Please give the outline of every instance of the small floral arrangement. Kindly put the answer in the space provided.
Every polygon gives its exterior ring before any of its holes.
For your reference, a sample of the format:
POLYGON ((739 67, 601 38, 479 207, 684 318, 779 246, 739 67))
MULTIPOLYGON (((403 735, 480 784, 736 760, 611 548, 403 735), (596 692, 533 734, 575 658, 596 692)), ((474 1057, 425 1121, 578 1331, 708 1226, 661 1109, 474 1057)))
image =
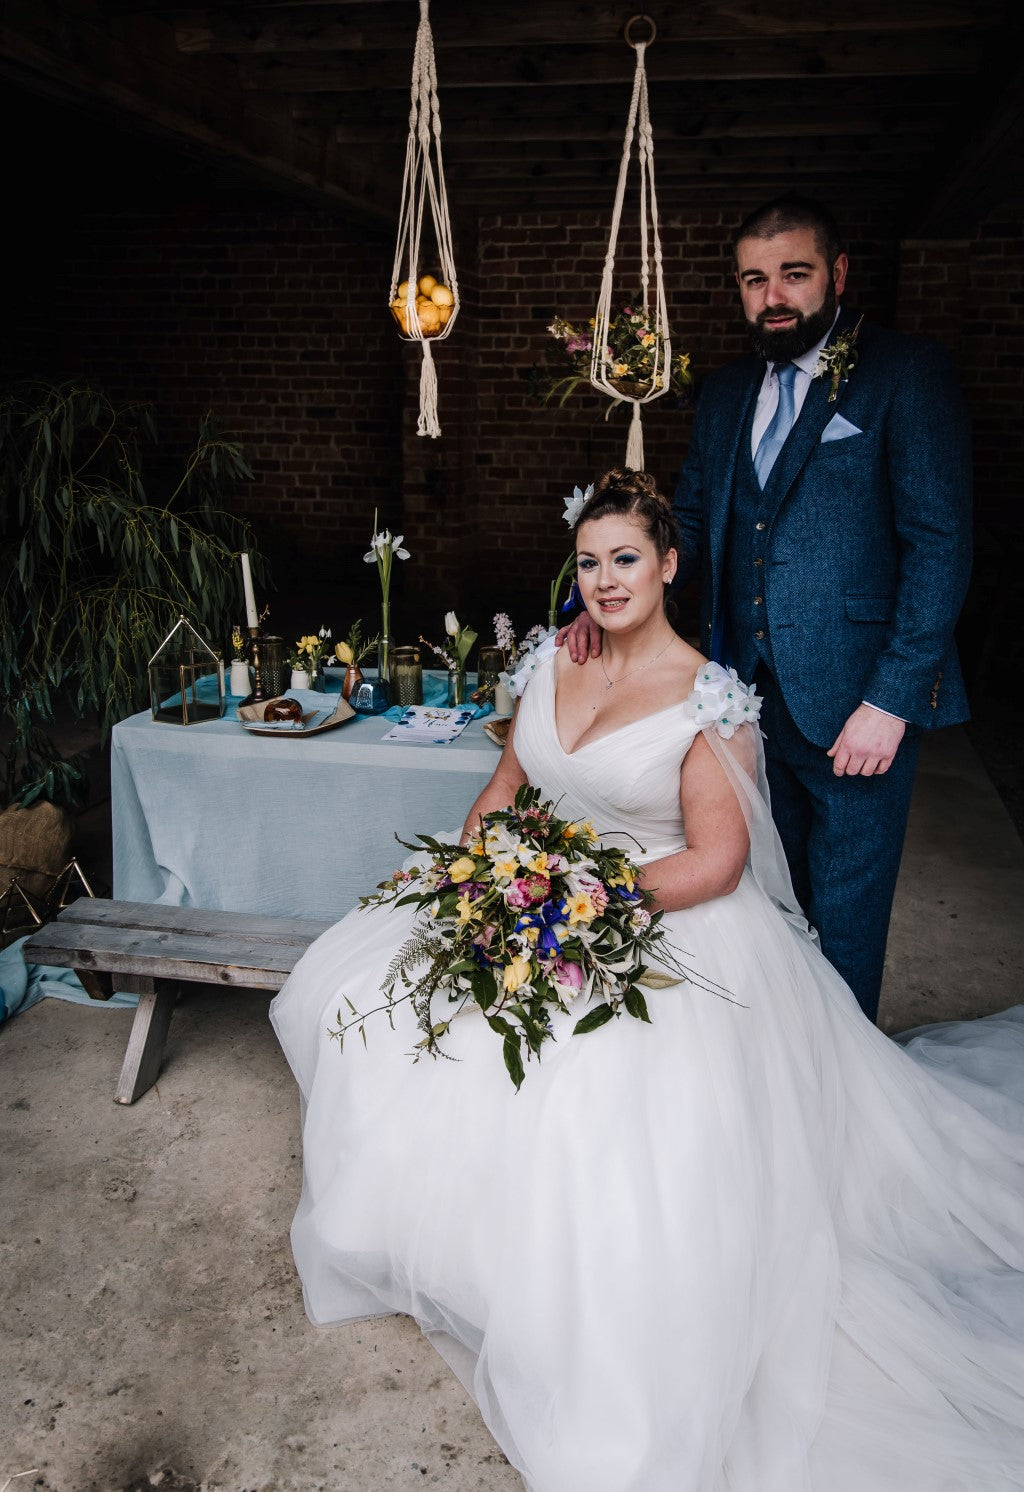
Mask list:
POLYGON ((498 678, 515 696, 516 688, 513 677, 522 666, 539 648, 544 641, 554 635, 555 629, 553 625, 546 628, 541 624, 535 624, 524 635, 521 641, 517 641, 515 632, 510 619, 506 613, 497 613, 493 619, 497 646, 503 651, 504 667, 498 678))
POLYGON ((831 387, 828 397, 829 404, 837 400, 840 383, 848 381, 851 373, 857 362, 856 340, 863 320, 862 315, 852 330, 837 334, 830 344, 820 350, 816 366, 811 374, 812 378, 831 377, 831 387))
POLYGON ((379 641, 379 637, 364 638, 362 628, 362 619, 357 619, 350 627, 346 639, 337 643, 334 649, 334 656, 338 663, 346 667, 352 664, 358 666, 362 660, 375 650, 379 641))
POLYGON ((331 634, 331 629, 322 626, 317 634, 300 637, 285 660, 292 669, 306 672, 311 678, 315 678, 323 664, 331 634))
POLYGON ((445 617, 445 630, 449 642, 445 645, 439 646, 420 636, 419 641, 431 649, 452 673, 465 671, 467 657, 478 635, 471 627, 461 626, 454 611, 448 611, 445 617))
MULTIPOLYGON (((624 397, 647 392, 651 386, 661 387, 662 377, 656 372, 660 347, 660 340, 652 313, 636 301, 621 306, 608 321, 608 339, 603 360, 604 375, 610 382, 622 384, 624 397)), ((561 407, 580 386, 589 385, 592 362, 594 319, 584 328, 559 317, 555 317, 547 330, 560 343, 573 372, 561 378, 541 380, 537 390, 546 401, 556 399, 561 407)), ((682 404, 693 383, 689 353, 674 353, 668 374, 670 390, 682 404)))
POLYGON ((233 660, 239 662, 244 661, 244 640, 240 626, 236 624, 232 626, 231 638, 231 642, 233 653, 233 660))
MULTIPOLYGON (((677 962, 659 925, 663 913, 649 911, 650 897, 637 886, 638 869, 622 849, 603 846, 592 823, 562 819, 534 787, 522 786, 511 808, 486 814, 467 847, 443 843, 423 834, 408 849, 427 848, 427 864, 397 871, 361 902, 363 907, 393 903, 419 907, 416 930, 394 957, 382 989, 387 1002, 375 1009, 391 1012, 397 1003, 410 1001, 423 1034, 412 1055, 447 1055, 442 1045, 454 1018, 474 1003, 502 1042, 505 1065, 517 1091, 525 1077, 523 1057, 540 1056, 544 1043, 553 1038, 552 1015, 591 1006, 572 1027, 573 1034, 590 1033, 624 1012, 645 1022, 650 1019, 642 987, 665 988, 685 980, 724 993, 677 962), (444 999, 452 1013, 435 1011, 435 1001, 444 999), (649 967, 653 955, 672 972, 649 967)), ((329 1033, 343 1045, 346 1033, 356 1026, 365 1041, 364 1015, 348 1002, 350 1019, 337 1012, 337 1028, 329 1033)))

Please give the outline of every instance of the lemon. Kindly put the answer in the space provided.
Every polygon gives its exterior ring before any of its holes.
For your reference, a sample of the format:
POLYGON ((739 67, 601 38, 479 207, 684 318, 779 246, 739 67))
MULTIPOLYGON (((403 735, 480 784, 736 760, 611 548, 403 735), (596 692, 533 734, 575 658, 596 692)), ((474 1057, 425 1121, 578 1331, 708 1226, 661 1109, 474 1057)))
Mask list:
POLYGON ((440 319, 440 323, 442 327, 447 324, 453 313, 454 306, 450 305, 439 305, 437 308, 440 319))
POLYGON ((397 287, 396 298, 404 303, 407 297, 410 286, 408 281, 404 281, 397 287))
POLYGON ((451 307, 454 302, 454 297, 451 290, 445 285, 439 283, 434 286, 430 292, 430 298, 434 304, 440 307, 451 307))
POLYGON ((428 274, 420 278, 418 283, 418 287, 421 294, 429 297, 430 293, 438 283, 436 278, 428 274))

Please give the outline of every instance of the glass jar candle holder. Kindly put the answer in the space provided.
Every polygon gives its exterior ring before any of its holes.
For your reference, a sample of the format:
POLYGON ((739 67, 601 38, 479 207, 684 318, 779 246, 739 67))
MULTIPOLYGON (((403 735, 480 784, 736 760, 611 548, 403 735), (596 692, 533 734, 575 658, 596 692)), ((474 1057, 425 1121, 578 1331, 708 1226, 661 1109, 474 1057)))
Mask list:
POLYGON ((391 669, 391 684, 394 704, 404 706, 423 703, 423 675, 420 651, 416 646, 399 646, 393 650, 391 669))
POLYGON ((495 646, 484 646, 479 649, 478 667, 477 692, 483 695, 486 690, 486 699, 492 700, 494 691, 499 675, 504 667, 504 655, 501 649, 495 646))

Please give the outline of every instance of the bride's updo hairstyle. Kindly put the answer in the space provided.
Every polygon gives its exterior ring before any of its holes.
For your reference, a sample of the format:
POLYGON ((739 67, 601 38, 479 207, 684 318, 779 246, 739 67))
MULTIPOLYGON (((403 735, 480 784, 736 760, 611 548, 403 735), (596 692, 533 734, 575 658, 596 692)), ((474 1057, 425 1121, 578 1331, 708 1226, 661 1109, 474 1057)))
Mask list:
POLYGON ((582 523, 610 515, 627 516, 638 522, 663 559, 670 549, 679 549, 680 544, 678 530, 672 510, 649 473, 630 469, 612 468, 595 481, 593 495, 580 512, 575 525, 576 531, 582 523))

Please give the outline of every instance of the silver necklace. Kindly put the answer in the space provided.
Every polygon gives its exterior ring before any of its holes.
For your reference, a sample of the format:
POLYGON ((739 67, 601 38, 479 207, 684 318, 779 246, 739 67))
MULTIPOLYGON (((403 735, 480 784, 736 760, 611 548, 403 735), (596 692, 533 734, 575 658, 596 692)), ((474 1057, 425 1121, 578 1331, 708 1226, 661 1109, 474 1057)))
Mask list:
POLYGON ((611 689, 613 685, 646 669, 659 659, 677 639, 675 634, 663 648, 646 663, 630 671, 616 679, 610 678, 605 667, 603 652, 598 656, 606 680, 605 691, 611 689))

